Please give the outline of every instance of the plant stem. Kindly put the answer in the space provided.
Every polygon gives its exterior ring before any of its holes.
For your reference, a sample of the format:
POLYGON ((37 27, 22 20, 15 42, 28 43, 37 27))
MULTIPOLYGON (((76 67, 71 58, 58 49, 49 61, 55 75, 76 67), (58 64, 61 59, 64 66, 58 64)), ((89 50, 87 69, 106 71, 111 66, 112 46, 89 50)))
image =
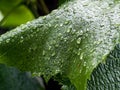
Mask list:
POLYGON ((40 5, 38 5, 38 8, 42 8, 42 10, 44 12, 44 14, 48 14, 49 13, 49 9, 47 7, 45 3, 44 0, 37 0, 40 5), (41 6, 40 6, 41 5, 41 6))

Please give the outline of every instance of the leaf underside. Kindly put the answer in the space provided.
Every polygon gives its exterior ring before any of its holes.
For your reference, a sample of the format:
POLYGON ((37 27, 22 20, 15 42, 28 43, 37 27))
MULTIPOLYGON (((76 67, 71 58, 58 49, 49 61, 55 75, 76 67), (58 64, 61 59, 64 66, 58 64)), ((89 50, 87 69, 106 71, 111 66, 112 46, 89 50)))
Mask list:
POLYGON ((116 45, 115 49, 112 51, 111 52, 108 56, 106 61, 104 65, 104 63, 100 63, 97 68, 94 69, 91 75, 91 79, 89 80, 88 80, 87 84, 88 82, 87 90, 119 90, 120 88, 120 44, 116 45))

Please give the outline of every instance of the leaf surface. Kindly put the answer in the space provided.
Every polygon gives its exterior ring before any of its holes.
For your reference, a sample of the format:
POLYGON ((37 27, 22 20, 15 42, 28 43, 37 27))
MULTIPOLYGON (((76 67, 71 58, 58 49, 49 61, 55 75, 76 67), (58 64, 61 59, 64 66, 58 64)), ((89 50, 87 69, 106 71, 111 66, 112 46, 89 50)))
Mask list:
POLYGON ((50 77, 51 77, 59 73, 64 77, 68 77, 73 85, 78 89, 76 90, 85 90, 86 88, 87 79, 89 78, 92 71, 99 63, 104 61, 105 60, 107 55, 114 47, 119 41, 120 19, 119 9, 120 4, 118 2, 117 6, 113 1, 109 2, 105 1, 98 1, 84 0, 86 1, 80 0, 76 0, 68 3, 69 4, 64 5, 57 10, 54 11, 50 14, 46 16, 38 18, 38 19, 27 23, 27 24, 22 25, 11 31, 5 34, 0 37, 0 62, 11 66, 15 66, 21 70, 26 71, 30 71, 35 75, 44 75, 47 81, 50 77))

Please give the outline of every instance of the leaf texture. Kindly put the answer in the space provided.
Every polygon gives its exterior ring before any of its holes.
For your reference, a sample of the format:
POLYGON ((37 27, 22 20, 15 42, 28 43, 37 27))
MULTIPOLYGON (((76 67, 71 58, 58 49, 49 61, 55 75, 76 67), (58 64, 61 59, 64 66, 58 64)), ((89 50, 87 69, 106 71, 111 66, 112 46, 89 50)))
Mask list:
POLYGON ((105 60, 107 55, 114 47, 119 41, 120 19, 119 20, 120 14, 120 7, 119 9, 120 3, 116 4, 112 1, 108 2, 107 0, 105 1, 98 1, 84 0, 86 1, 80 0, 70 1, 69 3, 64 5, 57 10, 55 10, 50 14, 46 16, 38 18, 38 19, 27 23, 27 24, 22 25, 9 32, 5 34, 0 37, 0 62, 11 66, 15 66, 21 70, 24 71, 30 71, 35 75, 44 75, 47 81, 51 77, 59 73, 64 77, 68 77, 73 85, 78 89, 76 90, 85 90, 86 88, 87 79, 89 78, 92 71, 99 63, 105 60))
POLYGON ((98 67, 94 69, 92 73, 91 78, 92 79, 88 80, 88 84, 87 88, 88 86, 87 90, 119 90, 120 88, 120 44, 118 44, 117 46, 116 44, 115 50, 111 51, 111 53, 109 54, 105 63, 101 63, 97 66, 98 67))

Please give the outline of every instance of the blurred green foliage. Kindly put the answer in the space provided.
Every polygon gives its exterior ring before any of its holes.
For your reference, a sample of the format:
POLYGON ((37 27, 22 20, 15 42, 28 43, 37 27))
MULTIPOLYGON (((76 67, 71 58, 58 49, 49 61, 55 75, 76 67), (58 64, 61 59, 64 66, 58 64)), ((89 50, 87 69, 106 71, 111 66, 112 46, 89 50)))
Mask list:
POLYGON ((0 26, 7 27, 14 27, 27 22, 28 21, 34 19, 34 16, 33 15, 25 5, 23 5, 23 0, 0 0, 0 10, 3 16, 3 18, 0 23, 0 26))

